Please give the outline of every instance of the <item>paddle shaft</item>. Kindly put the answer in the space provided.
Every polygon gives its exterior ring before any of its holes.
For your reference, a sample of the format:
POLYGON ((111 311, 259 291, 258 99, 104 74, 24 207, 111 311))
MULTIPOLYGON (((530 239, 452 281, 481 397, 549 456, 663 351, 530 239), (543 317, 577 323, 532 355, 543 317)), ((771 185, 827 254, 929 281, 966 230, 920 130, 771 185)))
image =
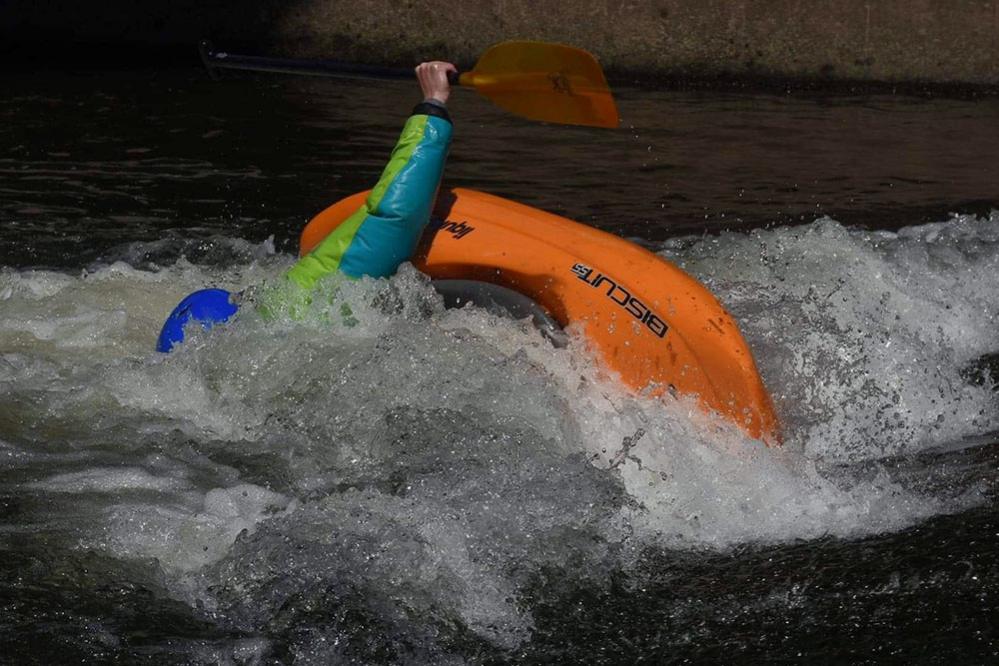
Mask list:
MULTIPOLYGON (((474 89, 499 107, 515 115, 537 121, 610 128, 619 126, 619 119, 616 107, 600 66, 591 54, 573 47, 542 42, 508 41, 493 46, 480 56, 472 71, 447 73, 451 84, 474 89)), ((311 60, 239 55, 214 51, 210 43, 204 40, 198 44, 202 61, 214 78, 218 69, 230 69, 334 77, 405 80, 415 77, 412 69, 366 65, 330 60, 311 60)))
MULTIPOLYGON (((316 60, 240 55, 214 51, 210 42, 203 40, 199 44, 201 59, 211 75, 216 76, 216 69, 229 69, 260 72, 267 72, 340 78, 382 79, 389 80, 405 80, 414 78, 414 69, 398 68, 361 64, 332 60, 316 60)), ((448 77, 453 86, 459 83, 459 73, 449 72, 448 77)))

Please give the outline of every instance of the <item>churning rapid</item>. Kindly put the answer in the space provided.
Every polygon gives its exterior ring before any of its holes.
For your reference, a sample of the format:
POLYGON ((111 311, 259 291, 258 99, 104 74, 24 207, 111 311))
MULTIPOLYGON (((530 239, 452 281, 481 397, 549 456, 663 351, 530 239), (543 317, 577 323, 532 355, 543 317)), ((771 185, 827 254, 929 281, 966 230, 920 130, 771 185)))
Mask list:
MULTIPOLYGON (((5 269, 0 272, 0 489, 7 505, 5 548, 50 577, 86 578, 85 572, 156 591, 142 608, 174 627, 152 652, 190 661, 252 661, 269 655, 316 664, 341 659, 459 660, 521 648, 535 636, 537 601, 583 589, 604 589, 623 574, 637 587, 658 575, 640 564, 650 551, 724 552, 741 547, 894 532, 936 515, 966 511, 988 499, 984 474, 933 467, 923 457, 995 439, 999 407, 992 376, 977 360, 999 349, 999 213, 987 218, 964 216, 892 232, 851 230, 828 218, 798 227, 678 238, 652 248, 704 281, 741 323, 784 422, 785 447, 769 450, 723 421, 706 417, 689 401, 631 397, 601 370, 578 335, 563 349, 554 348, 528 323, 496 317, 476 308, 446 310, 426 278, 407 265, 392 280, 328 281, 302 321, 266 320, 245 307, 235 325, 197 334, 169 356, 152 351, 163 316, 187 292, 210 284, 237 290, 274 280, 293 259, 272 246, 228 238, 126 244, 83 272, 5 269)), ((63 583, 65 611, 87 630, 80 654, 113 654, 119 638, 84 610, 74 611, 73 584, 63 583)))
POLYGON ((244 307, 236 324, 194 337, 169 356, 152 351, 160 325, 182 295, 209 285, 237 290, 272 283, 293 260, 289 246, 310 216, 339 198, 372 186, 412 101, 412 86, 234 77, 215 82, 193 70, 10 74, 0 101, 0 386, 0 655, 17 663, 648 663, 850 659, 984 663, 994 660, 998 552, 999 375, 999 226, 995 100, 759 95, 615 89, 624 124, 618 132, 538 125, 509 118, 472 95, 454 99, 456 133, 444 185, 485 190, 631 238, 703 280, 739 321, 784 422, 785 446, 769 450, 683 400, 666 402, 629 395, 593 360, 578 333, 557 349, 529 325, 473 309, 447 310, 424 277, 408 266, 390 281, 329 282, 302 321, 266 320, 244 307))

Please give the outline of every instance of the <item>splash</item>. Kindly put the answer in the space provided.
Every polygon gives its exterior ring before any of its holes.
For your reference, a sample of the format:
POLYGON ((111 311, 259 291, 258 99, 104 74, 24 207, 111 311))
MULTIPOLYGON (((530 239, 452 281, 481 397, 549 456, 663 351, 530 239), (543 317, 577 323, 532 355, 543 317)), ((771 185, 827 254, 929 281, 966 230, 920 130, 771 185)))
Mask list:
POLYGON ((892 231, 850 231, 828 217, 803 227, 774 230, 689 243, 681 241, 666 248, 664 254, 703 279, 743 323, 744 332, 760 363, 761 370, 795 439, 810 457, 859 461, 926 450, 950 442, 996 430, 996 400, 989 386, 969 383, 961 372, 978 358, 999 349, 996 321, 999 314, 999 219, 995 213, 988 220, 963 215, 946 222, 892 231))
POLYGON ((661 252, 705 281, 740 320, 784 419, 788 444, 769 450, 726 423, 700 412, 689 398, 665 402, 629 395, 602 371, 579 336, 557 350, 526 322, 500 319, 476 308, 447 311, 424 277, 408 266, 391 280, 327 281, 303 311, 266 317, 248 307, 233 326, 194 334, 170 356, 151 352, 161 319, 186 292, 212 283, 237 291, 274 280, 292 259, 267 248, 245 248, 207 266, 172 256, 169 247, 129 246, 118 260, 77 275, 4 269, 0 276, 0 454, 10 462, 18 493, 79 505, 87 519, 60 527, 66 547, 95 550, 124 561, 147 563, 174 595, 215 623, 247 637, 239 649, 262 655, 274 639, 300 659, 335 659, 344 655, 443 660, 456 640, 512 649, 530 637, 534 622, 524 595, 547 571, 550 588, 604 583, 650 548, 700 549, 890 531, 980 502, 981 490, 973 484, 933 493, 897 477, 883 461, 996 430, 999 412, 991 385, 965 382, 960 369, 976 357, 999 348, 996 331, 999 243, 996 220, 958 219, 893 233, 850 231, 828 219, 801 228, 672 241, 661 252), (371 641, 387 654, 363 652, 371 641))

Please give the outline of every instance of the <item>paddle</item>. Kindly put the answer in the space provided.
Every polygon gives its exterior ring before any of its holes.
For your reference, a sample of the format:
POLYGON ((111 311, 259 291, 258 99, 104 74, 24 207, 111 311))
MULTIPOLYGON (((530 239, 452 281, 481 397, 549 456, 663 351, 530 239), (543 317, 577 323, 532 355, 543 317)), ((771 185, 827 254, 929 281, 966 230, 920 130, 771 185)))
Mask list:
MULTIPOLYGON (((617 109, 602 70, 594 57, 584 50, 564 45, 530 41, 506 41, 490 47, 479 59, 472 71, 453 76, 452 82, 475 90, 498 106, 514 114, 533 120, 565 124, 601 127, 617 127, 619 122, 617 109)), ((337 61, 296 59, 238 55, 214 51, 210 43, 204 39, 198 44, 203 62, 214 77, 216 69, 231 69, 351 78, 373 78, 402 79, 413 77, 413 70, 354 64, 337 61)))

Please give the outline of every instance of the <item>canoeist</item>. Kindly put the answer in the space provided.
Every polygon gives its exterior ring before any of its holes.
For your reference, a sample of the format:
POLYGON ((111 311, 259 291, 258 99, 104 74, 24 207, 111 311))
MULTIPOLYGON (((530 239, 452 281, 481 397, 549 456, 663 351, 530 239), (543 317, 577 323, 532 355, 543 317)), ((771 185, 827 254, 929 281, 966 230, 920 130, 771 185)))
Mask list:
MULTIPOLYGON (((322 278, 338 271, 350 277, 386 277, 394 274, 400 265, 411 257, 429 220, 442 175, 452 135, 452 123, 446 106, 451 89, 447 73, 457 71, 452 63, 434 61, 421 64, 414 69, 424 98, 414 108, 379 180, 361 207, 288 270, 285 278, 307 292, 322 278)), ((158 351, 167 352, 184 340, 185 328, 192 319, 206 328, 230 320, 240 308, 241 296, 222 289, 202 289, 185 297, 170 314, 163 326, 157 345, 158 351)))

